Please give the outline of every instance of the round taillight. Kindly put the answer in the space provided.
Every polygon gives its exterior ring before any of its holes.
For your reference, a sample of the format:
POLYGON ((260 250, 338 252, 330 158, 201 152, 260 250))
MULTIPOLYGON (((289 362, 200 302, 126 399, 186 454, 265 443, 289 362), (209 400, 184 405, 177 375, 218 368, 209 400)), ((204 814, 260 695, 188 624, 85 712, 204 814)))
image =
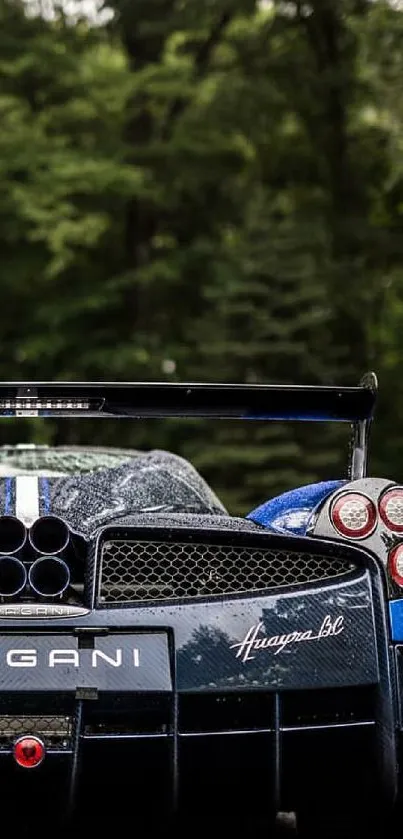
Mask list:
POLYGON ((393 580, 398 586, 403 587, 403 543, 395 547, 390 553, 388 563, 389 571, 390 575, 393 580))
POLYGON ((45 756, 45 747, 42 741, 38 738, 34 736, 23 736, 14 743, 13 753, 16 763, 23 768, 32 768, 38 766, 43 760, 45 756))
POLYGON ((403 532, 403 488, 394 488, 384 493, 379 502, 379 511, 382 520, 390 530, 397 532, 403 532))
POLYGON ((334 502, 331 509, 331 520, 336 530, 342 535, 351 538, 363 538, 369 536, 373 531, 377 522, 377 512, 374 503, 366 496, 360 493, 354 493, 352 492, 339 496, 334 502))

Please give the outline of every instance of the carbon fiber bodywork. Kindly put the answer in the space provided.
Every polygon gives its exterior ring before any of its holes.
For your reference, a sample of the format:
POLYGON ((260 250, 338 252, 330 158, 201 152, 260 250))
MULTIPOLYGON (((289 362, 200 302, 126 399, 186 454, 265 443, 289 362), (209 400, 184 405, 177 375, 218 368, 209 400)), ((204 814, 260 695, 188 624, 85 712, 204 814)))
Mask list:
MULTIPOLYGON (((273 836, 283 813, 293 813, 300 838, 380 835, 399 799, 403 694, 403 600, 390 601, 387 564, 389 545, 379 524, 361 544, 337 536, 329 524, 329 504, 340 483, 305 494, 304 506, 277 507, 282 533, 267 525, 264 509, 255 520, 232 517, 195 469, 183 459, 165 452, 103 452, 100 460, 86 452, 85 463, 75 452, 20 447, 0 453, 0 778, 4 813, 10 822, 17 812, 19 834, 82 833, 84 822, 101 836, 128 828, 139 837, 184 828, 186 832, 273 836), (296 536, 286 531, 289 523, 306 531, 296 536)), ((357 388, 276 386, 79 383, 0 383, 0 416, 179 416, 342 421, 354 425, 348 477, 356 484, 365 481, 368 436, 375 400, 376 378, 369 374, 357 388)))
MULTIPOLYGON (((278 537, 250 526, 237 530, 215 526, 202 536, 211 542, 344 558, 350 568, 338 579, 249 595, 174 602, 101 606, 98 601, 102 541, 118 538, 178 540, 178 528, 145 526, 145 520, 137 527, 126 525, 104 528, 93 541, 88 574, 94 585, 85 587, 83 605, 89 612, 72 618, 0 619, 1 714, 8 718, 32 718, 32 734, 41 729, 37 717, 54 715, 67 721, 63 743, 48 737, 46 760, 31 773, 13 766, 11 739, 0 748, 1 781, 9 796, 20 796, 40 807, 52 778, 52 819, 74 824, 86 812, 118 824, 129 818, 136 789, 138 830, 149 830, 171 819, 191 822, 203 801, 198 821, 219 823, 220 815, 227 826, 234 816, 237 825, 273 824, 278 811, 312 812, 318 806, 345 808, 352 825, 364 809, 371 819, 393 803, 397 786, 397 761, 393 683, 395 663, 390 651, 383 569, 367 551, 313 538, 278 537), (234 811, 234 788, 242 791, 234 811), (7 653, 15 666, 6 668, 7 653)), ((191 542, 201 536, 197 528, 186 527, 179 528, 181 541, 191 542)))

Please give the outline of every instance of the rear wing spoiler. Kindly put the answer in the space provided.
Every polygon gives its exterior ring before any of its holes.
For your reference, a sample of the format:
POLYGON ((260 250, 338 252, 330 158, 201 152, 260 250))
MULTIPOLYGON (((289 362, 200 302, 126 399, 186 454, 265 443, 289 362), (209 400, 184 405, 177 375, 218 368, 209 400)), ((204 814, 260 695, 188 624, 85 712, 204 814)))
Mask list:
POLYGON ((352 479, 365 476, 369 430, 375 406, 377 385, 375 373, 367 373, 357 387, 253 384, 165 383, 143 382, 139 383, 81 382, 0 382, 0 417, 63 417, 156 418, 173 417, 259 420, 344 422, 353 425, 353 438, 350 462, 350 475, 352 479))

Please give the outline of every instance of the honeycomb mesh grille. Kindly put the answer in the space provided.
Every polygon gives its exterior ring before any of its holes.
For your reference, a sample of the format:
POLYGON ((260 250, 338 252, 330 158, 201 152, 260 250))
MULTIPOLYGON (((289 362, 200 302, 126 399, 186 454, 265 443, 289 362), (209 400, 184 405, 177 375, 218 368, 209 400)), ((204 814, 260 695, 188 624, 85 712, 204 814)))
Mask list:
POLYGON ((35 735, 41 738, 47 747, 51 749, 58 750, 68 749, 70 744, 72 731, 72 718, 65 716, 39 716, 23 715, 19 716, 9 715, 0 715, 0 750, 9 749, 18 738, 24 735, 35 735))
POLYGON ((341 557, 330 557, 308 553, 195 543, 184 543, 114 540, 105 542, 101 549, 100 604, 209 597, 230 594, 252 593, 268 589, 309 583, 335 577, 350 572, 355 566, 341 557))

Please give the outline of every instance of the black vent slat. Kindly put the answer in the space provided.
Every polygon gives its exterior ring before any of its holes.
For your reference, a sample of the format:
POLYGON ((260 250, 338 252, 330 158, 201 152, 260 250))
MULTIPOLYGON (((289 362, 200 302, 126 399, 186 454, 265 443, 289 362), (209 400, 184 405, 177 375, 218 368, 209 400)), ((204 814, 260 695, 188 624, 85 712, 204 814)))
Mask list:
POLYGON ((199 733, 204 732, 269 730, 273 727, 275 693, 268 694, 260 691, 238 693, 229 691, 221 694, 213 693, 205 693, 183 694, 179 696, 179 727, 180 733, 199 733))
POLYGON ((155 601, 207 597, 258 592, 274 588, 306 584, 336 577, 349 572, 354 568, 351 562, 340 556, 326 556, 309 553, 253 547, 238 547, 194 542, 190 543, 161 541, 119 540, 104 541, 101 549, 100 604, 155 601))
POLYGON ((305 690, 285 692, 282 695, 282 722, 285 727, 298 727, 374 721, 376 714, 375 706, 376 698, 376 692, 373 686, 360 686, 352 688, 331 688, 316 690, 305 690))
MULTIPOLYGON (((259 691, 245 691, 241 693, 229 691, 225 693, 201 693, 179 694, 179 733, 195 733, 202 732, 275 730, 275 709, 276 693, 259 691)), ((376 717, 376 689, 372 686, 348 688, 333 688, 314 690, 282 691, 279 695, 279 725, 281 731, 296 727, 301 729, 318 726, 333 726, 372 722, 376 717)))
POLYGON ((128 711, 119 711, 96 713, 90 714, 84 725, 84 732, 85 736, 111 736, 115 735, 124 736, 128 736, 146 734, 167 734, 170 730, 170 715, 163 706, 156 712, 155 710, 139 712, 134 710, 128 711))

